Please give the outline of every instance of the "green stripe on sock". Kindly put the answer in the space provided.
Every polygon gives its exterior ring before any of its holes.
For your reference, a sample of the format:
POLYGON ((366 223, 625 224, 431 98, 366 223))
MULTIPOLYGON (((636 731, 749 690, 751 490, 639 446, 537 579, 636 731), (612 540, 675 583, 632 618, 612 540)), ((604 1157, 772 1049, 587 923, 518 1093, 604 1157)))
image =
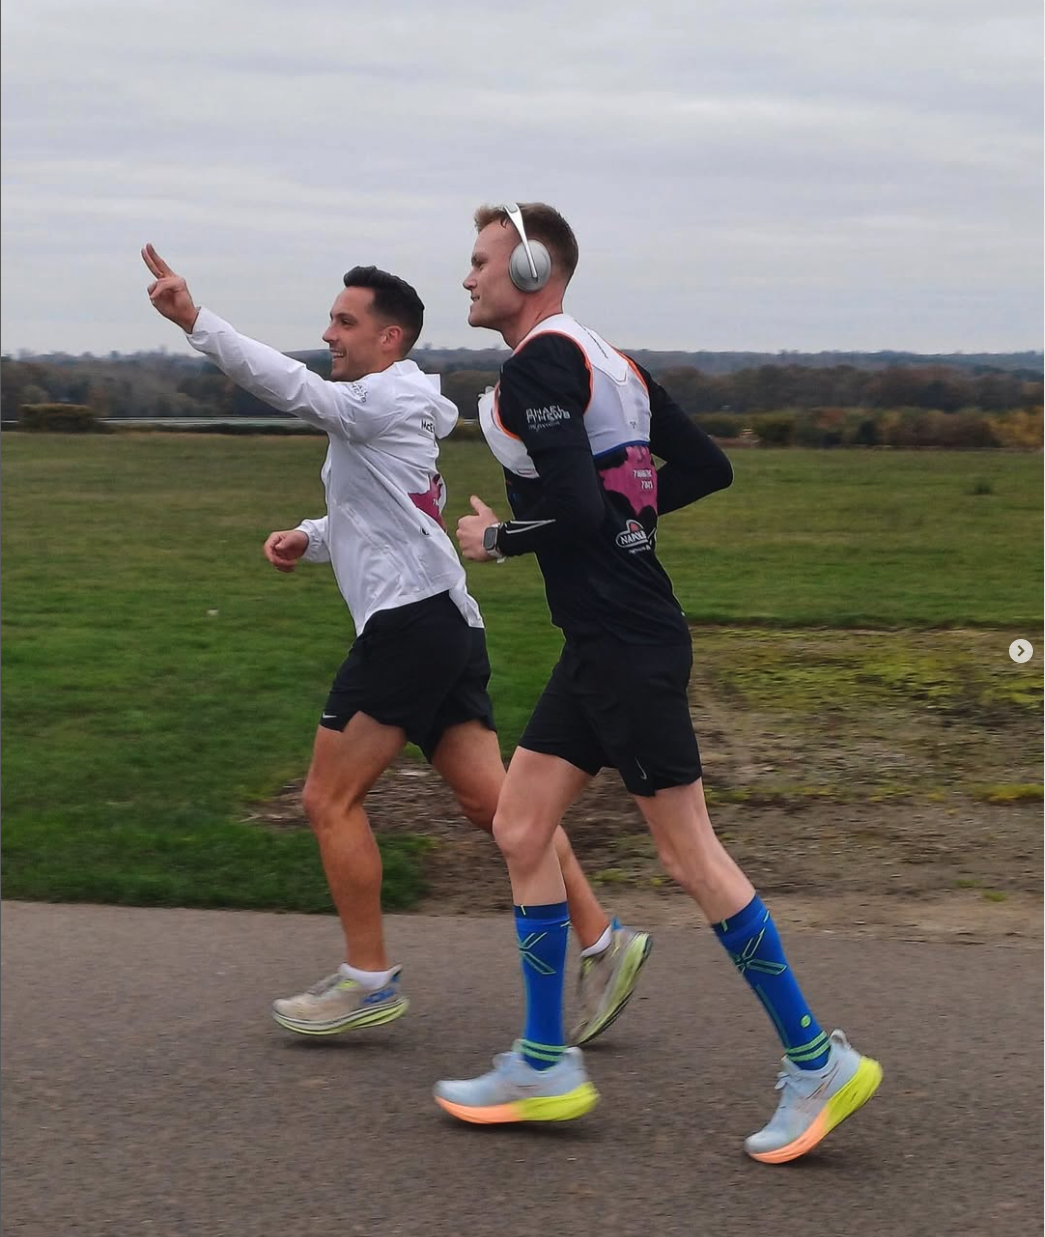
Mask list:
POLYGON ((786 1049, 786 1057, 797 1063, 814 1059, 822 1055, 828 1050, 829 1042, 826 1034, 822 1033, 817 1038, 807 1044, 786 1049))
POLYGON ((558 1061, 566 1051, 566 1045, 552 1045, 536 1043, 530 1040, 523 1039, 518 1042, 525 1054, 536 1058, 554 1063, 558 1061))

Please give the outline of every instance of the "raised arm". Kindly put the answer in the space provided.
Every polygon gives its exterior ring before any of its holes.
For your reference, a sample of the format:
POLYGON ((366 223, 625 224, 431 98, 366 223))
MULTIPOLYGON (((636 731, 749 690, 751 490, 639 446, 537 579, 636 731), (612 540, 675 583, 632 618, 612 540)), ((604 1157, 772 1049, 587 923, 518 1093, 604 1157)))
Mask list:
POLYGON ((189 333, 193 330, 199 311, 192 298, 185 279, 175 273, 149 242, 141 251, 142 257, 150 272, 156 277, 147 290, 151 302, 159 313, 189 333))
POLYGON ((353 442, 367 442, 384 432, 397 416, 396 408, 369 396, 364 382, 328 382, 299 362, 260 342, 238 333, 231 325, 207 309, 196 305, 182 276, 175 273, 149 243, 141 250, 144 262, 157 279, 148 288, 150 300, 159 313, 186 331, 191 345, 212 360, 231 380, 278 411, 295 415, 320 429, 353 442))

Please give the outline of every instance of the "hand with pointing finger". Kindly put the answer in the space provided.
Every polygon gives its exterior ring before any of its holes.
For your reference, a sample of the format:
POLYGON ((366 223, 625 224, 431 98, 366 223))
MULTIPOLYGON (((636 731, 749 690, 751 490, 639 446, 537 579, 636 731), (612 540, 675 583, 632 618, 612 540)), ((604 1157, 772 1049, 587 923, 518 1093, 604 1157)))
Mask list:
POLYGON ((461 517, 457 527, 457 537, 463 557, 477 562, 494 560, 495 556, 489 553, 483 546, 483 534, 486 528, 499 523, 497 515, 478 496, 472 495, 469 501, 475 514, 461 517))
POLYGON ((188 334, 193 330, 199 310, 193 301, 184 278, 176 274, 158 254, 151 244, 146 244, 141 253, 146 266, 156 278, 147 288, 150 300, 159 313, 179 326, 188 334))

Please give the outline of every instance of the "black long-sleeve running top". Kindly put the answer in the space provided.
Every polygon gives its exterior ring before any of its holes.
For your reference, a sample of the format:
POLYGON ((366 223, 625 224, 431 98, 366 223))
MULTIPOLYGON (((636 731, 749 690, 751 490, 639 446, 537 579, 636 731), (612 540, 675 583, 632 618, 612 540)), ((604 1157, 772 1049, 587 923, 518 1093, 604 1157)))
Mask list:
POLYGON ((730 485, 733 471, 724 453, 644 370, 567 317, 560 317, 564 331, 543 330, 525 341, 503 367, 491 410, 482 422, 489 442, 504 467, 507 495, 514 518, 502 526, 497 547, 507 558, 533 551, 543 574, 552 620, 569 638, 607 634, 632 644, 685 643, 689 638, 686 621, 655 550, 658 517, 730 485), (614 363, 624 376, 606 377, 614 363), (651 455, 664 462, 656 469, 651 455))

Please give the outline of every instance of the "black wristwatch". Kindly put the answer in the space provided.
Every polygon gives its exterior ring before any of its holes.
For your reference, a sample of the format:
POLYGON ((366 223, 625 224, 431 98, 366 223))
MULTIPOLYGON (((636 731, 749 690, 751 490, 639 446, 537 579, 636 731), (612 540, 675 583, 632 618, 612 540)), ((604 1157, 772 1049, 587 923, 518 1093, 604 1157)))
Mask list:
POLYGON ((490 525, 484 529, 482 542, 484 551, 493 558, 502 563, 506 557, 499 551, 497 543, 502 526, 499 522, 498 524, 490 525))

